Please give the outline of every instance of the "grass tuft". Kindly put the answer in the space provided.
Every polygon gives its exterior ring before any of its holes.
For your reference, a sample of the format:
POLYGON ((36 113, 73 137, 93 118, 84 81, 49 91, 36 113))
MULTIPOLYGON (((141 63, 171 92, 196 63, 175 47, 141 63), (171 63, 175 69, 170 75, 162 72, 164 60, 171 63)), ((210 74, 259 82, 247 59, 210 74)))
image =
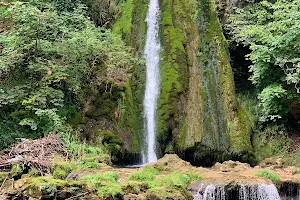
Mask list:
POLYGON ((257 176, 266 178, 270 180, 274 183, 276 183, 280 182, 280 178, 276 173, 272 171, 267 169, 265 169, 258 171, 255 175, 257 176))

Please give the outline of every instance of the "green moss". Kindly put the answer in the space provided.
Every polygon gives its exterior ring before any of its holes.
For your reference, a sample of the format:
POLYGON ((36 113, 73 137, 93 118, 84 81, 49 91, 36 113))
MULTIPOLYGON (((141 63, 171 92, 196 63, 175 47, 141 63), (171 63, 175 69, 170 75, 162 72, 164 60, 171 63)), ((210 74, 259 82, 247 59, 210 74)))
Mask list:
POLYGON ((129 45, 134 48, 133 49, 134 53, 137 53, 141 55, 143 51, 145 38, 146 34, 146 23, 145 21, 147 13, 148 5, 148 0, 127 0, 123 5, 121 8, 122 12, 119 18, 113 27, 113 32, 117 34, 120 34, 125 41, 127 45, 129 45))
POLYGON ((11 169, 10 174, 11 177, 16 179, 19 178, 20 178, 23 173, 23 167, 17 164, 16 164, 14 165, 13 165, 11 169))
POLYGON ((52 174, 54 178, 58 179, 62 179, 63 180, 71 173, 72 169, 72 167, 70 163, 68 162, 59 162, 57 163, 53 163, 51 167, 52 174))
MULTIPOLYGON (((245 112, 244 111, 242 107, 238 106, 237 112, 237 116, 239 124, 238 131, 233 130, 229 131, 231 134, 230 140, 231 146, 230 144, 230 149, 232 153, 241 152, 252 151, 252 147, 249 141, 250 141, 250 134, 252 130, 251 128, 251 124, 249 123, 249 119, 247 113, 245 112)), ((233 127, 234 129, 234 124, 233 127)))
POLYGON ((103 173, 96 174, 90 175, 88 175, 82 178, 86 181, 97 190, 99 197, 104 198, 122 198, 123 196, 123 194, 121 186, 117 181, 118 177, 116 173, 114 172, 107 172, 103 173))
POLYGON ((110 163, 110 156, 109 156, 106 154, 90 154, 80 159, 78 164, 77 162, 76 166, 75 164, 74 170, 92 169, 96 169, 101 168, 101 163, 110 163), (109 162, 107 162, 108 160, 109 158, 109 162))
MULTIPOLYGON (((188 127, 187 120, 184 120, 184 122, 180 130, 179 139, 178 144, 177 142, 177 147, 180 151, 181 150, 185 149, 187 145, 186 144, 187 134, 188 130, 187 129, 188 127)), ((192 138, 190 137, 189 137, 190 139, 192 138)))
POLYGON ((257 176, 266 178, 270 180, 274 183, 279 183, 280 181, 280 177, 274 172, 270 170, 266 169, 258 171, 255 175, 257 176))
POLYGON ((157 198, 162 199, 170 199, 168 198, 177 199, 193 199, 187 191, 187 187, 192 181, 196 180, 200 180, 202 177, 192 172, 183 173, 179 173, 173 172, 169 174, 160 173, 160 171, 155 168, 151 166, 146 166, 144 169, 131 175, 125 183, 123 187, 125 191, 140 193, 146 192, 148 198, 151 199, 157 198))
POLYGON ((148 183, 154 180, 156 176, 159 172, 158 170, 153 167, 149 166, 145 166, 145 168, 141 171, 137 172, 133 174, 129 177, 129 180, 145 182, 146 183, 148 183))
POLYGON ((125 182, 122 187, 122 190, 126 193, 133 193, 138 194, 143 192, 147 190, 148 186, 145 183, 137 181, 130 181, 132 180, 125 182))
POLYGON ((59 190, 62 190, 68 188, 71 190, 77 188, 77 192, 81 192, 79 190, 83 188, 83 184, 81 182, 75 181, 67 181, 55 179, 51 176, 41 176, 43 177, 39 177, 31 178, 29 181, 24 187, 24 193, 26 193, 34 197, 40 197, 41 195, 46 196, 54 198, 59 190))
MULTIPOLYGON (((120 117, 118 120, 118 124, 123 130, 122 138, 130 149, 126 149, 126 151, 134 153, 141 153, 141 144, 143 129, 143 105, 142 103, 144 94, 145 72, 145 64, 136 64, 131 71, 132 75, 130 79, 125 81, 124 91, 118 101, 118 109, 120 109, 120 117)), ((127 45, 132 46, 132 53, 135 54, 142 55, 144 48, 146 33, 146 21, 145 23, 148 7, 148 0, 127 0, 122 7, 122 13, 113 28, 113 32, 117 34, 121 34, 127 45)))
POLYGON ((126 38, 128 39, 131 32, 132 22, 133 10, 134 6, 133 4, 133 0, 126 0, 121 7, 122 13, 120 17, 114 25, 113 28, 113 32, 118 34, 122 35, 122 38, 126 39, 126 38))
POLYGON ((183 125, 181 122, 180 118, 183 118, 184 112, 183 113, 184 105, 181 105, 181 100, 188 88, 188 72, 189 66, 188 55, 186 50, 187 40, 187 36, 191 30, 190 31, 192 21, 191 18, 192 13, 190 12, 193 8, 190 2, 180 0, 174 1, 168 0, 161 2, 161 43, 163 47, 161 55, 160 72, 161 80, 160 89, 161 93, 158 101, 157 116, 157 131, 158 145, 160 145, 160 151, 164 151, 167 141, 174 135, 179 135, 179 130, 183 125))
POLYGON ((7 178, 8 174, 3 172, 0 172, 0 183, 1 185, 6 178, 7 178))
POLYGON ((239 154, 251 150, 250 135, 251 131, 251 127, 247 122, 247 117, 245 112, 237 105, 234 86, 233 75, 229 61, 230 61, 227 42, 222 32, 221 26, 216 15, 214 2, 210 0, 200 0, 197 6, 198 12, 194 12, 197 14, 197 21, 199 36, 198 49, 191 51, 198 56, 199 62, 198 66, 200 73, 192 67, 191 70, 190 86, 187 116, 188 122, 187 133, 182 132, 180 135, 180 148, 193 148, 197 151, 202 151, 202 152, 195 152, 195 155, 203 156, 206 154, 211 154, 211 151, 218 152, 222 151, 224 155, 232 153, 239 154), (198 149, 193 147, 197 142, 200 145, 198 149), (203 152, 206 148, 208 151, 203 152), (198 50, 198 53, 193 52, 198 50))
POLYGON ((133 93, 130 84, 130 80, 126 79, 125 89, 123 93, 122 92, 122 97, 119 101, 119 106, 120 114, 118 122, 119 126, 122 127, 125 132, 126 136, 122 140, 128 139, 125 142, 130 145, 130 149, 128 149, 130 152, 137 153, 141 152, 141 148, 140 146, 141 140, 141 136, 137 133, 139 133, 139 128, 138 113, 139 113, 134 103, 133 93))
POLYGON ((290 153, 289 148, 291 141, 287 134, 283 129, 282 131, 282 127, 274 126, 269 125, 271 126, 267 126, 264 130, 256 130, 254 133, 252 141, 256 158, 258 162, 259 162, 267 158, 275 156, 279 156, 282 157, 288 161, 288 160, 292 160, 295 162, 290 162, 290 164, 294 164, 294 163, 299 165, 297 161, 293 158, 293 154, 290 153))
POLYGON ((132 28, 130 38, 130 45, 138 55, 142 55, 144 48, 146 33, 147 25, 145 21, 147 15, 149 0, 133 0, 134 9, 133 10, 132 28))
POLYGON ((38 170, 34 169, 30 169, 29 174, 28 172, 28 177, 36 177, 41 176, 41 172, 38 170))

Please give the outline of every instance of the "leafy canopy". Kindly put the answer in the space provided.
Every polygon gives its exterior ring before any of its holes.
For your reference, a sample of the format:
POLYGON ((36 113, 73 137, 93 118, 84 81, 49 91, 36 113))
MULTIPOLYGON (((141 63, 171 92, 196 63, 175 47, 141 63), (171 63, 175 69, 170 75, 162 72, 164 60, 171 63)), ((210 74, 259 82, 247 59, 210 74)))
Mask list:
POLYGON ((136 63, 119 37, 115 36, 108 30, 96 28, 86 15, 84 6, 79 4, 70 12, 61 9, 57 10, 52 4, 40 1, 32 2, 14 2, 0 8, 1 31, 0 42, 0 134, 5 136, 0 138, 0 146, 7 146, 16 137, 38 137, 61 129, 67 123, 70 112, 76 112, 80 110, 88 92, 95 90, 100 84, 119 84, 129 76, 128 70, 136 63))
POLYGON ((277 120, 285 116, 288 112, 288 101, 299 103, 299 97, 300 55, 300 50, 299 46, 300 42, 300 0, 279 0, 275 1, 261 1, 257 3, 251 4, 242 9, 237 9, 235 13, 231 17, 231 22, 228 27, 234 39, 250 47, 251 52, 248 56, 253 64, 250 68, 252 75, 250 78, 260 93, 259 97, 262 108, 262 114, 261 121, 277 120))

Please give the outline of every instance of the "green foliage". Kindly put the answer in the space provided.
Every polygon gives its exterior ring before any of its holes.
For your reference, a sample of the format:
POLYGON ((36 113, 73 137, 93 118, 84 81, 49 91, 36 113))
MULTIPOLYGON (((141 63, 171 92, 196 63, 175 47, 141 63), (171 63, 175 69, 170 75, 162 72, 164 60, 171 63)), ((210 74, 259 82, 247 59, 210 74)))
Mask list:
POLYGON ((258 104, 259 104, 257 99, 255 98, 255 94, 250 93, 246 93, 244 94, 238 94, 237 97, 238 103, 244 110, 247 114, 248 118, 249 118, 252 129, 255 129, 258 121, 259 121, 260 110, 258 104))
POLYGON ((265 169, 258 171, 255 175, 257 176, 266 178, 270 180, 275 183, 276 183, 280 182, 280 178, 276 173, 272 171, 267 169, 265 169))
POLYGON ((79 138, 76 136, 79 136, 70 130, 68 131, 70 132, 66 131, 62 135, 62 139, 66 145, 68 150, 70 160, 75 160, 74 163, 73 170, 80 170, 84 169, 99 168, 101 163, 111 164, 111 158, 105 146, 94 146, 84 143, 80 142, 79 138))
POLYGON ((112 156, 115 155, 116 155, 120 152, 122 144, 122 140, 121 140, 120 136, 117 135, 111 132, 105 131, 106 132, 102 132, 100 136, 102 139, 101 143, 103 144, 103 145, 109 152, 112 156))
POLYGON ((276 1, 262 1, 251 4, 242 9, 237 9, 234 15, 230 16, 231 22, 229 26, 233 39, 250 47, 251 52, 248 56, 253 63, 250 69, 252 76, 250 78, 260 93, 259 97, 262 108, 262 112, 261 121, 274 121, 286 117, 289 110, 288 105, 288 101, 299 103, 299 89, 298 84, 299 80, 299 74, 300 52, 298 45, 300 42, 300 29, 299 25, 300 21, 299 14, 300 4, 300 0, 278 0, 276 1))
POLYGON ((287 112, 288 113, 289 109, 287 105, 286 94, 286 90, 282 88, 282 86, 278 84, 276 85, 270 85, 263 89, 261 93, 259 94, 258 98, 260 102, 261 109, 262 107, 260 121, 274 121, 281 118, 281 116, 286 116, 287 112))
POLYGON ((77 159, 78 158, 86 157, 90 155, 100 155, 105 153, 102 147, 97 147, 82 143, 78 142, 72 142, 68 144, 68 150, 70 154, 71 158, 77 159))
POLYGON ((82 2, 88 7, 87 12, 93 22, 98 26, 103 27, 110 28, 115 21, 116 17, 119 12, 118 0, 83 0, 82 2))
MULTIPOLYGON (((300 167, 300 150, 296 150, 296 152, 289 152, 288 154, 284 155, 283 159, 284 161, 284 166, 293 166, 300 167)), ((300 173, 299 169, 294 172, 295 174, 300 173)))
POLYGON ((122 35, 123 38, 129 37, 129 35, 131 32, 132 24, 133 26, 132 22, 133 8, 134 8, 133 4, 133 0, 127 0, 121 4, 122 15, 119 18, 115 24, 114 23, 113 30, 114 32, 119 34, 122 35))
POLYGON ((66 123, 71 122, 74 114, 81 110, 88 91, 94 90, 102 84, 116 84, 128 77, 128 70, 137 62, 130 55, 120 38, 115 36, 109 31, 96 28, 85 15, 85 9, 82 5, 78 4, 71 9, 72 13, 64 11, 57 11, 53 5, 45 2, 41 3, 27 2, 13 2, 9 7, 1 8, 0 17, 1 21, 5 22, 4 32, 0 35, 1 52, 0 57, 0 135, 6 135, 0 142, 2 148, 12 143, 15 137, 27 137, 34 138, 46 135, 52 132, 61 132, 65 127, 66 123))
POLYGON ((289 154, 289 149, 291 142, 291 141, 287 134, 285 129, 283 127, 274 125, 269 125, 261 130, 259 129, 256 130, 253 139, 253 145, 255 150, 255 154, 258 160, 259 161, 260 161, 266 158, 274 156, 278 156, 289 157, 290 153, 289 154))
POLYGON ((114 172, 107 172, 103 173, 90 175, 85 176, 83 179, 97 189, 99 197, 104 198, 114 198, 123 197, 123 194, 122 189, 120 185, 117 181, 118 177, 116 173, 114 172))

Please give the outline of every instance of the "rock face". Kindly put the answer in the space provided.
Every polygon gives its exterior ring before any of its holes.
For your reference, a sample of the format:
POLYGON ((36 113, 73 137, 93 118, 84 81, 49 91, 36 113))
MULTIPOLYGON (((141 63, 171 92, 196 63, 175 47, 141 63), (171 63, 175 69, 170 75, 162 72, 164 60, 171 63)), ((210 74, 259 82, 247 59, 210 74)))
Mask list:
MULTIPOLYGON (((157 108, 157 140, 156 151, 160 155, 170 152, 175 152, 194 164, 210 164, 215 161, 232 158, 244 161, 250 160, 252 155, 252 147, 250 141, 251 126, 247 123, 248 119, 242 108, 237 104, 232 70, 229 61, 229 55, 227 47, 227 42, 222 32, 221 26, 216 14, 216 6, 213 0, 163 0, 160 4, 160 15, 161 43, 162 47, 160 68, 161 84, 160 96, 157 108)), ((148 1, 127 0, 124 5, 123 14, 114 26, 114 32, 122 35, 128 45, 132 46, 135 53, 142 55, 145 40, 146 26, 145 20, 148 7, 148 1)), ((143 100, 143 85, 145 77, 145 66, 138 66, 134 71, 130 84, 134 105, 138 105, 143 100)), ((143 121, 140 116, 135 131, 143 132, 143 121)), ((137 117, 142 109, 136 106, 137 117)))

